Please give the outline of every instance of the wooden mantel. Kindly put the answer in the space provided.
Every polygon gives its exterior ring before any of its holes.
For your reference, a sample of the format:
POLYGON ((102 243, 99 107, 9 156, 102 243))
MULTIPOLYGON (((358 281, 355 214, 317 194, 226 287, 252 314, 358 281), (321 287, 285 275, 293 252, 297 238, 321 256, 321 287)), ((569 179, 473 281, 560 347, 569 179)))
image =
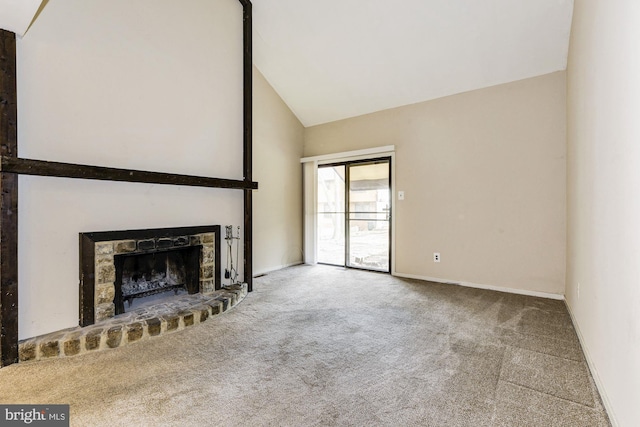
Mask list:
POLYGON ((258 189, 258 183, 252 181, 252 7, 250 0, 239 0, 243 8, 243 180, 238 180, 94 166, 18 158, 17 120, 16 33, 0 29, 0 367, 18 362, 18 178, 20 174, 81 179, 104 180, 186 186, 235 189, 244 191, 244 280, 248 286, 248 291, 252 291, 252 190, 258 189))

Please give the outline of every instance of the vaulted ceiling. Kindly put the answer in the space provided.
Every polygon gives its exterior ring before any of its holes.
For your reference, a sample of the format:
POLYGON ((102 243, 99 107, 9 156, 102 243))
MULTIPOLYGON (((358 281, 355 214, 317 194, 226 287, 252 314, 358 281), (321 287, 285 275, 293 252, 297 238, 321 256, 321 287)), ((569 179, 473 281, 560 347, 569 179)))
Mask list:
MULTIPOLYGON (((305 126, 319 124, 562 70, 566 67, 573 6, 572 0, 253 0, 254 63, 305 126)), ((0 27, 23 35, 43 0, 0 0, 0 27)))
POLYGON ((573 4, 572 0, 253 0, 254 22, 254 63, 305 126, 323 123, 549 73, 566 68, 573 4))
POLYGON ((40 6, 43 2, 43 0, 0 0, 0 29, 11 31, 21 36, 26 32, 40 6))

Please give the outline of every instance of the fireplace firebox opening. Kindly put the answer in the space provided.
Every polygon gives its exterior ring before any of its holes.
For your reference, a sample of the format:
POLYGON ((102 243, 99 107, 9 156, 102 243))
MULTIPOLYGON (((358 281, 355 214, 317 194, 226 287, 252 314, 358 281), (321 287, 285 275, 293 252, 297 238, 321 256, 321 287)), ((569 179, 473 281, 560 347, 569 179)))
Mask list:
POLYGON ((114 302, 116 315, 130 311, 142 304, 159 300, 167 295, 194 294, 199 292, 200 251, 202 250, 202 245, 180 249, 141 254, 114 256, 115 274, 115 293, 114 302))
POLYGON ((80 233, 80 326, 87 326, 133 309, 141 302, 182 293, 194 294, 198 293, 209 294, 221 288, 220 237, 220 225, 85 233, 80 233))

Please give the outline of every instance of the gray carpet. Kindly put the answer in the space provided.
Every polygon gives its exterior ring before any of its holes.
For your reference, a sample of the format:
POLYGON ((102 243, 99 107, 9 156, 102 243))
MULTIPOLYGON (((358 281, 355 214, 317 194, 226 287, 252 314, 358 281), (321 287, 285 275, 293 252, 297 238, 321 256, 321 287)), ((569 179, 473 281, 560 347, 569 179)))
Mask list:
POLYGON ((67 403, 71 405, 71 425, 76 426, 556 426, 605 426, 609 425, 563 302, 482 290, 395 278, 388 275, 323 266, 298 266, 256 278, 253 292, 233 310, 192 328, 122 348, 70 358, 14 365, 0 369, 0 403, 67 403))

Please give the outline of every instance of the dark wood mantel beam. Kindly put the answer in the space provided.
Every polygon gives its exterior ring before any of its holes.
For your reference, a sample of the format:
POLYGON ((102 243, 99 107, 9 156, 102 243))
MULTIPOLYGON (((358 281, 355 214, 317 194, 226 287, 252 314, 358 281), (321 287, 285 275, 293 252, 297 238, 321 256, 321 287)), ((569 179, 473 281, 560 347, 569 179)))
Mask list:
POLYGON ((66 163, 26 159, 2 155, 0 162, 0 169, 3 174, 17 174, 98 180, 159 184, 191 186, 202 187, 253 190, 258 189, 258 183, 244 180, 237 180, 155 172, 66 163))
MULTIPOLYGON (((0 367, 15 363, 18 361, 18 241, 17 231, 18 221, 18 175, 2 172, 0 176, 0 367)), ((0 153, 3 158, 17 158, 17 92, 16 57, 16 35, 12 32, 0 30, 0 153)))

